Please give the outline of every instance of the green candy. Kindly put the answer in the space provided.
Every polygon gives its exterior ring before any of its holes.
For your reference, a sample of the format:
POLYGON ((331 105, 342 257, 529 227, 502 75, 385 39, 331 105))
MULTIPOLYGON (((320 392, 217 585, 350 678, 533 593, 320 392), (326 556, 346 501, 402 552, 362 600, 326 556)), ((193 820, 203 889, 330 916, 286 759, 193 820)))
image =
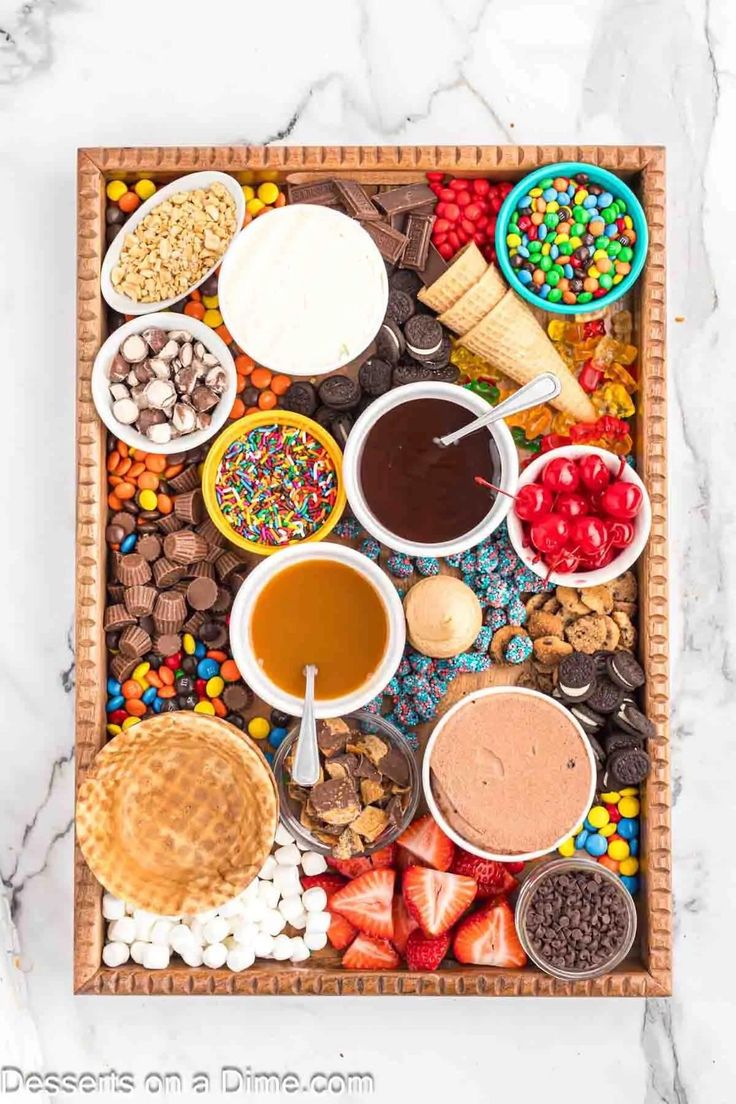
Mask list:
POLYGON ((606 223, 610 224, 615 221, 618 216, 618 214, 615 208, 611 206, 603 209, 601 215, 606 223))
POLYGON ((610 239, 603 235, 595 239, 595 248, 607 250, 609 243, 610 239))
POLYGON ((549 270, 551 271, 547 272, 546 281, 549 284, 550 288, 555 288, 559 281, 561 277, 559 273, 553 270, 549 270))
POLYGON ((587 212, 585 208, 579 205, 575 205, 572 210, 572 214, 577 224, 578 223, 582 223, 587 221, 587 212))
POLYGON ((548 297, 548 301, 552 303, 556 303, 561 301, 562 297, 562 293, 560 289, 556 287, 551 287, 548 297))
POLYGON ((511 429, 512 436, 515 443, 518 447, 526 448, 527 446, 525 431, 522 427, 516 426, 512 426, 511 429))
POLYGON ((586 303, 591 301, 593 297, 591 292, 582 292, 578 294, 577 299, 578 303, 586 303))
POLYGON ((580 237, 585 231, 585 226, 579 222, 575 222, 571 227, 571 236, 580 237))
POLYGON ((614 239, 610 239, 608 246, 608 253, 609 257, 614 258, 618 256, 622 248, 621 243, 614 239))
POLYGON ((560 279, 564 274, 564 268, 558 263, 554 263, 550 271, 557 274, 560 279))
MULTIPOLYGON (((538 436, 530 441, 525 441, 522 447, 528 451, 534 453, 541 451, 542 436, 538 436)), ((551 294, 548 298, 551 298, 551 294)))
POLYGON ((550 212, 552 213, 545 214, 543 221, 545 226, 550 229, 554 229, 558 224, 559 220, 558 215, 554 212, 550 212))
POLYGON ((535 254, 541 252, 542 247, 542 243, 537 240, 532 240, 528 242, 528 247, 530 254, 535 254))
POLYGON ((620 215, 623 215, 627 213, 627 206, 624 200, 620 198, 618 198, 614 201, 614 205, 617 209, 620 215))
POLYGON ((570 256, 573 252, 573 247, 569 241, 560 243, 558 247, 560 253, 566 256, 570 256))
POLYGON ((620 251, 618 255, 618 259, 623 262, 627 263, 631 261, 633 257, 633 251, 629 246, 625 246, 620 249, 620 251))
POLYGON ((552 259, 547 255, 543 255, 539 261, 539 266, 542 271, 547 272, 551 269, 552 265, 552 259))
POLYGON ((600 287, 605 288, 603 289, 608 290, 612 287, 613 281, 611 275, 607 273, 604 273, 599 276, 598 280, 600 287))
POLYGON ((515 209, 511 216, 509 221, 511 225, 517 225, 519 217, 519 212, 515 209))
POLYGON ((540 180, 537 186, 543 190, 552 186, 554 178, 551 177, 540 180))

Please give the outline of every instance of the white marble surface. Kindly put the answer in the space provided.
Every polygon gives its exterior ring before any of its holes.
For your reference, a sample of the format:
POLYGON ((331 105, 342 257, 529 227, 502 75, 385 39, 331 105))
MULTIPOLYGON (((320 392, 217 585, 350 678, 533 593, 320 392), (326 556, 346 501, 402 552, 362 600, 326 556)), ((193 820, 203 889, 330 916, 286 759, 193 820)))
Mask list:
MULTIPOLYGON (((47 1069, 145 1071, 215 1072, 224 1065, 286 1071, 371 1071, 378 1100, 563 1102, 597 1098, 608 1104, 726 1104, 734 1099, 736 1069, 731 1034, 736 967, 730 943, 736 894, 733 866, 733 716, 736 657, 734 557, 736 499, 728 457, 736 411, 733 365, 733 247, 723 228, 734 216, 736 97, 736 13, 731 0, 379 0, 284 0, 270 4, 79 0, 0 0, 0 285, 5 462, 2 499, 0 672, 3 758, 0 768, 0 872, 27 970, 27 993, 13 992, 0 974, 0 1063, 47 1069), (260 142, 331 143, 577 142, 662 143, 668 145, 672 503, 676 945, 675 998, 668 1001, 481 1001, 145 1000, 73 999, 71 992, 72 651, 74 231, 75 146, 260 142)), ((0 916, 5 942, 15 936, 0 916)), ((140 1088, 127 1099, 147 1099, 140 1088)))

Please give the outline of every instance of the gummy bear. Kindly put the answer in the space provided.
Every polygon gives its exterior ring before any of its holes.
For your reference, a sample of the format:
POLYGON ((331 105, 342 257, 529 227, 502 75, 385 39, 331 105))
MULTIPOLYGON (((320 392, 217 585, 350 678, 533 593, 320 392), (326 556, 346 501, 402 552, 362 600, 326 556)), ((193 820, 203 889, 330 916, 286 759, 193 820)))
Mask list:
POLYGON ((597 411, 602 414, 609 414, 619 418, 628 418, 634 413, 635 407, 626 388, 621 383, 607 383, 596 391, 591 397, 592 402, 597 411))

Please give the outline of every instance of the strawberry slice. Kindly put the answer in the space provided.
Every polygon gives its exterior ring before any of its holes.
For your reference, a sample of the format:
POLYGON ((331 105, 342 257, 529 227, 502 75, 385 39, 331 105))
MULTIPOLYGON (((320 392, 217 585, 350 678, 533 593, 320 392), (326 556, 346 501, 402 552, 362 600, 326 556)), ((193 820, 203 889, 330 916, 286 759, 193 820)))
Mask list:
POLYGON ((366 873, 372 869, 370 860, 366 857, 361 857, 344 860, 336 859, 331 856, 326 856, 326 860, 331 867, 349 879, 354 878, 366 873))
POLYGON ((356 927, 366 934, 390 940, 393 934, 392 905, 395 871, 387 869, 370 870, 354 879, 335 893, 329 901, 330 912, 337 911, 356 927))
POLYGON ((443 833, 430 813, 412 822, 397 840, 398 844, 412 854, 415 863, 431 867, 443 871, 449 870, 454 857, 455 847, 451 840, 443 833))
MULTIPOLYGON (((349 946, 355 938, 357 934, 357 929, 346 919, 336 912, 330 912, 331 919, 327 934, 328 940, 333 947, 338 950, 342 950, 349 946)), ((328 899, 328 912, 330 909, 330 903, 328 899)))
POLYGON ((455 922, 471 904, 476 896, 477 888, 475 881, 468 877, 418 866, 409 868, 403 875, 402 891, 409 913, 415 918, 426 935, 438 935, 450 929, 455 922))
POLYGON ((475 856, 464 850, 458 848, 451 867, 452 872, 473 878, 478 886, 478 898, 489 898, 507 894, 517 888, 518 882, 509 872, 503 863, 475 856))
POLYGON ((513 875, 520 873, 524 869, 525 863, 522 861, 509 861, 503 863, 504 867, 513 875))
POLYGON ((393 930, 392 943, 401 955, 405 954, 406 946, 409 935, 418 928, 418 923, 409 913, 402 896, 398 894, 393 897, 392 911, 393 923, 393 930))
POLYGON ((454 937, 453 952, 458 961, 465 964, 488 965, 500 967, 520 967, 526 965, 527 959, 516 932, 513 910, 505 899, 501 898, 487 903, 460 923, 454 937))
POLYGON ((428 937, 418 929, 409 935, 406 947, 406 960, 408 969, 414 971, 433 971, 437 969, 449 950, 451 939, 450 933, 446 932, 438 936, 428 937))
POLYGON ((305 875, 301 876, 301 884, 304 890, 315 887, 323 888, 327 894, 328 898, 338 890, 347 884, 346 879, 337 873, 324 872, 320 874, 311 876, 305 875))
POLYGON ((370 857, 370 865, 375 869, 389 868, 394 867, 396 858, 396 848, 395 844, 391 844, 373 853, 370 857))
POLYGON ((349 969, 368 970, 377 969, 391 969, 399 965, 400 959, 392 944, 386 940, 372 938, 360 933, 345 953, 342 959, 342 967, 349 969))

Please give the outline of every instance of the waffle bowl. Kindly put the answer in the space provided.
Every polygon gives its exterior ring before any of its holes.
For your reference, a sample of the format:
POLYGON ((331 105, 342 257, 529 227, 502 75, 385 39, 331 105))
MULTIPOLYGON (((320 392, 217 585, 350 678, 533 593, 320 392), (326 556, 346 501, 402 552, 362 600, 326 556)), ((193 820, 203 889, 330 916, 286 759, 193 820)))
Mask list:
POLYGON ((93 873, 108 891, 136 907, 164 915, 190 914, 214 908, 242 892, 256 875, 270 851, 278 820, 278 800, 273 776, 261 752, 234 727, 220 719, 202 714, 179 712, 155 716, 118 735, 101 749, 79 789, 76 816, 78 843, 93 873))

